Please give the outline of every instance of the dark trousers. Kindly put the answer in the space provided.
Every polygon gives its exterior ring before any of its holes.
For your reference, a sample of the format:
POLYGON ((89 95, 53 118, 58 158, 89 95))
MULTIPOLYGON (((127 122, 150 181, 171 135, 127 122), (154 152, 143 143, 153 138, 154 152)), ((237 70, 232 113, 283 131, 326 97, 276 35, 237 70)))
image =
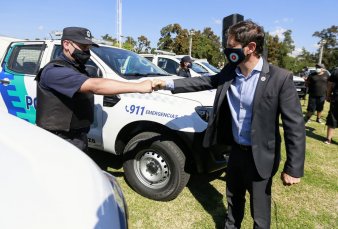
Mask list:
POLYGON ((244 216, 245 204, 245 195, 247 190, 250 195, 250 210, 254 223, 253 228, 270 228, 271 216, 271 195, 272 177, 267 179, 262 179, 258 174, 254 163, 251 149, 240 149, 236 144, 231 152, 226 173, 226 194, 228 205, 228 211, 225 223, 225 228, 240 228, 244 216))
POLYGON ((51 132, 65 140, 69 142, 87 154, 88 154, 88 142, 87 133, 89 129, 87 128, 83 129, 77 130, 70 130, 69 132, 61 131, 49 131, 51 132))

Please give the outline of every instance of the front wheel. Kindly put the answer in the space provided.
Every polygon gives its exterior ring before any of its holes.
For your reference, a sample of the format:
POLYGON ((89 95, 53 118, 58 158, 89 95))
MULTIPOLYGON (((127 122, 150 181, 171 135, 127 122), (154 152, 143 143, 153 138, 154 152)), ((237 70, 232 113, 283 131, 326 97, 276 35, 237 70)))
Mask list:
POLYGON ((169 140, 160 134, 151 132, 145 132, 137 135, 130 140, 126 146, 124 153, 125 160, 123 164, 125 179, 132 188, 141 195, 154 200, 164 201, 168 201, 176 198, 186 185, 189 180, 190 174, 186 173, 184 169, 186 159, 184 154, 178 146, 173 141, 169 140))

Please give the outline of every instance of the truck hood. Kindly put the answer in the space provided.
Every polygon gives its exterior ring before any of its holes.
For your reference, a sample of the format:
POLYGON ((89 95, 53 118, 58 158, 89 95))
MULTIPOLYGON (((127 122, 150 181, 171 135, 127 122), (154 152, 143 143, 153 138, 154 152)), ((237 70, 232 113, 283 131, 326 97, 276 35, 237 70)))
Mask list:
MULTIPOLYGON (((169 91, 170 96, 175 96, 175 97, 187 99, 195 101, 200 103, 202 107, 203 106, 213 106, 214 101, 216 92, 216 89, 212 89, 214 90, 209 90, 196 92, 182 93, 177 94, 173 94, 170 92, 169 91)), ((161 93, 163 92, 158 92, 161 93)))
MULTIPOLYGON (((165 95, 171 96, 175 96, 175 97, 187 99, 198 102, 202 106, 213 106, 214 98, 215 100, 216 89, 211 89, 213 90, 209 90, 194 92, 184 93, 172 94, 170 91, 162 90, 155 92, 156 93, 167 94, 165 95)), ((170 76, 163 78, 164 80, 167 79, 172 79, 170 80, 185 78, 183 77, 178 76, 172 75, 174 76, 170 76)))

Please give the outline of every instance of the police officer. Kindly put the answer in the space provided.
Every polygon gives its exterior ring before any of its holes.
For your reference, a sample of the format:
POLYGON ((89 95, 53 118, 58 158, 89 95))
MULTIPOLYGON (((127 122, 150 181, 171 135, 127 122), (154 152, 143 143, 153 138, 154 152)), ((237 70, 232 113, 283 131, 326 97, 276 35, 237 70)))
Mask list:
POLYGON ((87 134, 93 121, 94 113, 94 94, 107 95, 136 92, 141 93, 145 93, 152 92, 151 80, 147 80, 139 83, 133 83, 101 78, 91 78, 86 71, 85 66, 90 57, 90 46, 99 47, 92 40, 91 32, 87 28, 73 27, 68 27, 63 30, 61 41, 63 51, 59 57, 47 64, 38 74, 36 78, 37 82, 37 114, 36 121, 37 125, 51 132, 68 141, 83 151, 88 152, 87 134))
POLYGON ((190 56, 185 56, 181 59, 180 64, 180 68, 178 72, 178 75, 181 76, 189 78, 191 77, 190 69, 192 66, 192 61, 193 61, 190 56))

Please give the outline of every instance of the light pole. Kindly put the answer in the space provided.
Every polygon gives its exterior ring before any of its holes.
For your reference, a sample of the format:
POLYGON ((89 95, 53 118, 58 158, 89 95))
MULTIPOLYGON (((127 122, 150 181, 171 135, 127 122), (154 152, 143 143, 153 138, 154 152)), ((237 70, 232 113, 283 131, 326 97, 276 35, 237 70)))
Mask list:
POLYGON ((117 21, 116 19, 117 25, 117 37, 120 49, 122 46, 122 37, 121 39, 122 31, 122 0, 117 0, 117 21))
POLYGON ((320 51, 318 64, 321 64, 322 62, 323 51, 324 45, 328 42, 324 39, 322 39, 319 44, 320 44, 320 51))
POLYGON ((189 55, 191 58, 192 44, 192 36, 193 36, 195 31, 192 29, 189 31, 189 55))

